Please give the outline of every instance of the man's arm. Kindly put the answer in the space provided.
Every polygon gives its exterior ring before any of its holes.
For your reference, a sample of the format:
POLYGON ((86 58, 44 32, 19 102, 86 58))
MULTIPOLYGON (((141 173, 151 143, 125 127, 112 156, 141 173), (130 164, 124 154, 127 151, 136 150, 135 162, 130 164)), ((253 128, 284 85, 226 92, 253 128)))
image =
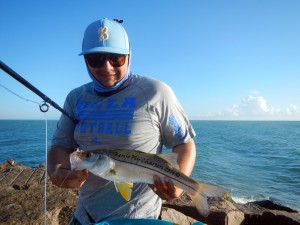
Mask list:
MULTIPOLYGON (((189 142, 182 144, 176 146, 172 148, 172 151, 178 154, 178 158, 177 161, 181 172, 189 176, 190 176, 194 167, 196 156, 196 147, 194 141, 195 140, 190 140, 189 142)), ((171 200, 180 196, 183 191, 181 190, 183 189, 176 188, 173 183, 169 178, 165 177, 164 183, 158 178, 160 177, 155 176, 154 179, 154 186, 150 186, 156 194, 157 194, 163 199, 167 200, 171 200)))
POLYGON ((88 170, 77 171, 73 171, 71 170, 70 161, 70 154, 75 150, 59 146, 52 146, 48 153, 47 171, 51 180, 53 184, 59 187, 68 188, 80 188, 87 178, 88 174, 88 170))

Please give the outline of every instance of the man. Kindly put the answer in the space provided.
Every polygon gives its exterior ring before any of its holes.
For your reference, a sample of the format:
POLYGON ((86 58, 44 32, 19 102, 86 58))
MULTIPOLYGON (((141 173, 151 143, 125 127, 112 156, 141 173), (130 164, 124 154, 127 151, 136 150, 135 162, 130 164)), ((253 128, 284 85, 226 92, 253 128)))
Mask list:
POLYGON ((89 25, 85 31, 81 53, 84 57, 88 73, 93 81, 69 92, 63 108, 80 122, 75 124, 63 114, 58 123, 52 142, 52 146, 48 154, 48 171, 50 178, 55 185, 65 188, 80 188, 80 193, 78 203, 73 220, 83 224, 87 224, 122 218, 158 218, 161 207, 161 199, 170 200, 180 196, 182 190, 175 188, 172 181, 166 177, 163 181, 154 176, 154 185, 140 184, 134 184, 131 198, 129 202, 124 201, 120 194, 116 192, 113 182, 102 179, 86 171, 70 171, 69 154, 79 148, 85 151, 100 149, 132 149, 154 154, 161 152, 163 144, 178 155, 178 165, 183 173, 190 175, 194 166, 196 151, 195 145, 193 140, 195 133, 183 110, 170 87, 163 83, 143 76, 132 74, 130 70, 131 55, 128 37, 125 30, 117 20, 110 20, 105 18, 89 25))

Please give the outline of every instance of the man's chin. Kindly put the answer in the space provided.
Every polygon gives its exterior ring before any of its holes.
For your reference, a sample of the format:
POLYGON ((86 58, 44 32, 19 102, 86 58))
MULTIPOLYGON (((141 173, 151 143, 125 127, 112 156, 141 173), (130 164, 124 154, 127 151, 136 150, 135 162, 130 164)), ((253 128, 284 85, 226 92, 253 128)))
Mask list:
POLYGON ((107 88, 110 88, 116 85, 117 82, 109 81, 108 82, 106 81, 107 82, 99 81, 101 84, 102 85, 107 88))

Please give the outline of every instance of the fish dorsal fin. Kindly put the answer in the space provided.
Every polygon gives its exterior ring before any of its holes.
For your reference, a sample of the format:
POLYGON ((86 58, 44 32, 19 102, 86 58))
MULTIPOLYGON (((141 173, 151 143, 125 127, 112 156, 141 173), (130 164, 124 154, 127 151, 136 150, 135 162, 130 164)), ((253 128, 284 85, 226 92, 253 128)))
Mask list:
POLYGON ((131 197, 132 190, 133 184, 132 182, 119 182, 121 183, 116 183, 116 186, 122 197, 127 201, 129 201, 131 197))
POLYGON ((178 155, 178 154, 173 152, 171 153, 158 154, 159 157, 165 160, 169 163, 174 167, 177 169, 179 169, 179 166, 177 161, 178 155))

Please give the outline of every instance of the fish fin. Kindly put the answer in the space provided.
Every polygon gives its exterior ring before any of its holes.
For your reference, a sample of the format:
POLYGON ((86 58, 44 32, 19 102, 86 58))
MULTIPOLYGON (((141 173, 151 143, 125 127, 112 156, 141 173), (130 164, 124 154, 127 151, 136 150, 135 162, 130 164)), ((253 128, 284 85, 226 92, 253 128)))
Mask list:
POLYGON ((118 192, 119 192, 118 188, 115 181, 113 183, 115 187, 117 193, 118 192))
POLYGON ((123 198, 127 201, 129 201, 131 197, 131 195, 133 184, 132 182, 122 182, 118 183, 115 183, 118 190, 123 198))
POLYGON ((210 211, 207 200, 207 197, 219 197, 223 195, 226 191, 223 187, 218 186, 205 183, 201 182, 198 182, 199 186, 198 185, 198 190, 193 193, 189 193, 190 196, 198 211, 201 215, 206 217, 207 216, 209 215, 210 211))
POLYGON ((171 153, 158 154, 158 156, 166 161, 171 164, 174 168, 179 169, 180 169, 177 161, 178 155, 178 154, 173 152, 171 153))

